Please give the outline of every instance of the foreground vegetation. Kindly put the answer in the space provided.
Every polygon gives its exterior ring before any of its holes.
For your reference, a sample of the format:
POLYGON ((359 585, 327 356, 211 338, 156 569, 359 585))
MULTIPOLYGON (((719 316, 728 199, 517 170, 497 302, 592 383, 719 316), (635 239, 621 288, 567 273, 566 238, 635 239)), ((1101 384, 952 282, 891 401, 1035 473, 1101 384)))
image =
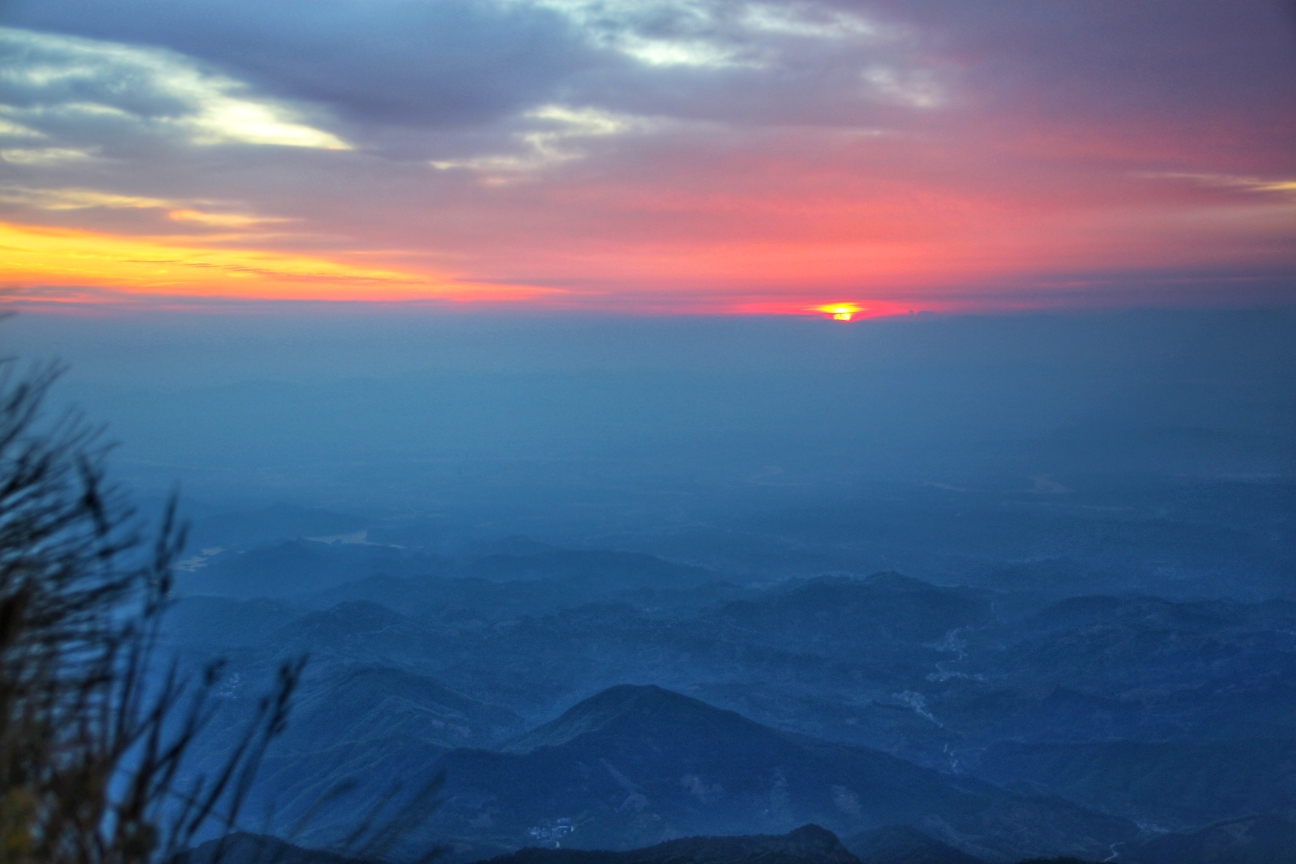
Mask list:
POLYGON ((268 742, 282 730, 301 663, 282 666, 276 690, 262 701, 238 742, 215 773, 187 777, 182 769, 194 739, 212 716, 209 696, 220 667, 213 663, 198 677, 159 667, 158 640, 162 619, 171 599, 171 563, 184 543, 184 531, 176 526, 174 501, 148 543, 124 494, 105 480, 106 445, 101 434, 74 412, 51 418, 43 408, 59 370, 49 366, 22 370, 12 359, 0 364, 0 837, 4 861, 50 864, 131 864, 168 859, 206 833, 232 829, 268 742))

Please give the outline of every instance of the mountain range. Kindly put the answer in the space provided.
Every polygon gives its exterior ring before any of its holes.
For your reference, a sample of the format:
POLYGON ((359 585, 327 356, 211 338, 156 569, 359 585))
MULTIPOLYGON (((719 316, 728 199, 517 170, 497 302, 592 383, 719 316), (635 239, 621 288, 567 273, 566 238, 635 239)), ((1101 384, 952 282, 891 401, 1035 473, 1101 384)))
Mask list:
MULTIPOLYGON (((234 580, 232 595, 188 593, 174 609, 166 639, 196 669, 216 652, 226 657, 219 718, 201 744, 214 765, 281 662, 309 656, 287 730, 269 751, 248 822, 325 849, 357 818, 389 816, 408 804, 421 814, 404 852, 447 842, 452 864, 504 855, 537 843, 616 853, 693 836, 778 835, 812 822, 836 834, 863 860, 909 855, 1004 863, 1039 854, 1133 861, 1164 843, 1210 844, 1185 837, 1273 836, 1296 815, 1296 604, 1286 600, 1170 599, 1139 594, 1057 596, 974 585, 942 585, 893 573, 732 582, 705 568, 629 553, 569 550, 512 539, 454 559, 384 550, 404 565, 309 591, 243 597, 245 587, 274 573, 234 580)), ((294 541, 340 575, 371 547, 358 543, 294 541)))
MULTIPOLYGON (((891 824, 912 824, 942 842, 993 861, 1009 861, 1035 853, 1106 854, 1113 844, 1129 843, 1141 834, 1134 822, 1079 807, 1055 796, 1015 793, 970 777, 951 777, 876 750, 776 730, 692 698, 654 686, 623 686, 609 689, 572 707, 558 718, 496 748, 456 747, 434 758, 405 759, 399 775, 409 791, 441 775, 440 805, 409 840, 410 844, 450 843, 455 861, 485 857, 540 841, 559 840, 564 848, 625 850, 688 836, 780 833, 813 822, 845 836, 891 824)), ((305 806, 305 789, 322 789, 344 781, 338 771, 356 767, 338 745, 325 753, 301 754, 297 762, 317 767, 311 772, 286 768, 293 755, 276 756, 274 776, 284 818, 305 806), (322 764, 334 769, 328 780, 319 775, 322 764)), ((338 826, 316 823, 302 837, 323 843, 338 826)), ((366 776, 397 774, 368 766, 366 776)), ((372 797, 372 784, 365 783, 364 796, 372 797)))

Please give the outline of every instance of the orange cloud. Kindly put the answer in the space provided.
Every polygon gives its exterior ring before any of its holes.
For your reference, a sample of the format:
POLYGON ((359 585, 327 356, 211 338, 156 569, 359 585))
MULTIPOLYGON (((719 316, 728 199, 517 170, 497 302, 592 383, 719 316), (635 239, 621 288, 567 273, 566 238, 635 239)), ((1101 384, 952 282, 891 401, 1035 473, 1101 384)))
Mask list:
MULTIPOLYGON (((548 291, 540 288, 461 282, 447 276, 356 265, 320 256, 296 254, 289 252, 207 247, 166 239, 129 237, 72 229, 37 227, 0 223, 0 284, 12 298, 20 298, 34 286, 93 286, 127 295, 154 295, 314 300, 411 300, 494 301, 526 299, 548 291)), ((41 290, 40 299, 51 300, 49 291, 41 290)))

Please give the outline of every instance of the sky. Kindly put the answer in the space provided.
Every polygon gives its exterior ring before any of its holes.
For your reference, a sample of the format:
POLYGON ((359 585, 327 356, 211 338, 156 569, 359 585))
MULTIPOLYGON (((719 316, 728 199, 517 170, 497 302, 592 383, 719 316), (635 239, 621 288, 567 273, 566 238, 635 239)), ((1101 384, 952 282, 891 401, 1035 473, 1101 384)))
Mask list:
POLYGON ((641 315, 756 313, 862 317, 919 311, 1290 306, 1296 298, 1296 17, 1289 4, 1257 0, 1109 2, 623 0, 149 0, 0 0, 0 289, 9 302, 36 308, 196 308, 211 303, 299 300, 641 315))

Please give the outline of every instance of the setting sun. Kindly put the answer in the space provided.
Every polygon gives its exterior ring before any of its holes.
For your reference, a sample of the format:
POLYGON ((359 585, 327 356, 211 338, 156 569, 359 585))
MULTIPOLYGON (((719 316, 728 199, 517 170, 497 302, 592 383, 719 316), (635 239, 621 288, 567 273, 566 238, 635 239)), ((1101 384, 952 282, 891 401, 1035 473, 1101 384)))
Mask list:
POLYGON ((837 304, 830 304, 817 307, 815 310, 831 316, 833 320, 849 322, 859 313, 865 308, 852 303, 841 303, 837 304))

